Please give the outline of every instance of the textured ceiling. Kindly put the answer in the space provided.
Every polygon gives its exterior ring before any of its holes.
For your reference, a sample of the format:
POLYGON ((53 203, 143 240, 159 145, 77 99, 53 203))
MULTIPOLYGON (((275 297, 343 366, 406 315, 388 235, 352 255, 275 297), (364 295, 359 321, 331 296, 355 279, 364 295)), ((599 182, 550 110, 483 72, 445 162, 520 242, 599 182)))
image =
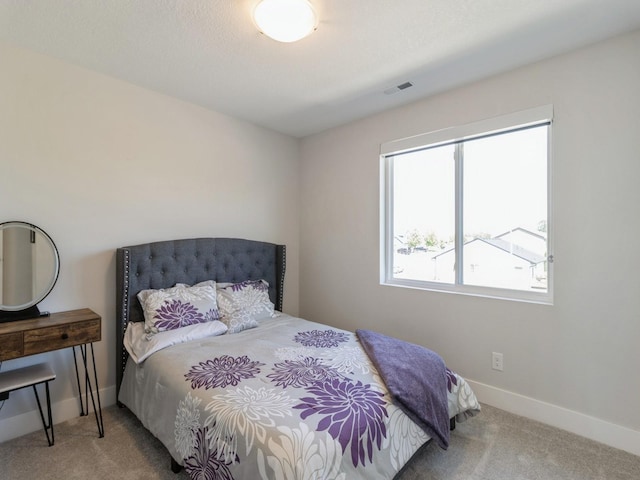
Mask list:
POLYGON ((258 0, 0 0, 0 41, 23 47, 300 138, 377 112, 622 33, 640 28, 640 0, 310 0, 320 17, 317 32, 295 44, 278 43, 257 32, 249 15, 258 0), (383 91, 408 81, 414 86, 390 95, 383 91))

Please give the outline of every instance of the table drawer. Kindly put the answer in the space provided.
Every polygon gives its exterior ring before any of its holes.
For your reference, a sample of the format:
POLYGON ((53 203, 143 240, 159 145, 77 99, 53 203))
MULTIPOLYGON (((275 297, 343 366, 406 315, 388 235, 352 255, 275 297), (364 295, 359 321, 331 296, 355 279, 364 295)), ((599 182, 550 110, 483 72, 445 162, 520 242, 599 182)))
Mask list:
POLYGON ((77 345, 100 341, 101 337, 101 322, 99 318, 94 320, 41 328, 29 330, 24 332, 24 355, 30 355, 43 352, 65 348, 77 345))
POLYGON ((23 336, 22 332, 15 332, 17 333, 12 333, 0 335, 0 343, 1 347, 0 352, 0 361, 18 358, 24 355, 23 348, 23 336))

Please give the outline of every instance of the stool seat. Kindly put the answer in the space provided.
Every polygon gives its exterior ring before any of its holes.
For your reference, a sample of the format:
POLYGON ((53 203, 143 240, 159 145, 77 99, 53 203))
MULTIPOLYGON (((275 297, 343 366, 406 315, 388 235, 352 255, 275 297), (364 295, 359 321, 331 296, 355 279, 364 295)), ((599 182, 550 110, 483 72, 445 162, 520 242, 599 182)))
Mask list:
POLYGON ((49 388, 49 381, 56 379, 55 373, 48 364, 43 363, 2 372, 0 372, 0 400, 4 400, 8 399, 10 392, 27 387, 32 387, 35 395, 43 426, 49 446, 54 445, 54 436, 50 397, 49 388), (37 391, 36 386, 43 383, 45 384, 47 406, 48 422, 45 418, 37 391))
POLYGON ((53 380, 56 378, 56 374, 47 363, 43 363, 8 371, 0 372, 0 394, 14 391, 26 387, 53 380))

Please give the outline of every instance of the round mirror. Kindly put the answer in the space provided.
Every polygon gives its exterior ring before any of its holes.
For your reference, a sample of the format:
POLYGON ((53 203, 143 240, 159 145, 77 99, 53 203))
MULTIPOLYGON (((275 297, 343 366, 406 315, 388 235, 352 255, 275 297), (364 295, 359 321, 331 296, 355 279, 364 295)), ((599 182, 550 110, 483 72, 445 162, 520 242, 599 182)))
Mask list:
POLYGON ((57 281, 59 270, 59 256, 57 248, 51 238, 42 230, 34 225, 23 222, 12 221, 0 224, 0 318, 15 317, 18 312, 24 312, 31 316, 36 316, 40 313, 35 306, 48 295, 57 281), (7 312, 14 312, 13 315, 7 312))

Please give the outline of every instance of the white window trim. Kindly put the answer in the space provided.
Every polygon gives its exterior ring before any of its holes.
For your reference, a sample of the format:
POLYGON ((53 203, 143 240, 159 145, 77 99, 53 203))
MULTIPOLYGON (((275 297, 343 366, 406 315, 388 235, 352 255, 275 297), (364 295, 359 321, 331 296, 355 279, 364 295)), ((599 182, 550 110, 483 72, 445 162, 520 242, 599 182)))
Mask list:
MULTIPOLYGON (((542 293, 458 284, 447 284, 417 280, 393 278, 393 211, 391 203, 391 188, 393 184, 392 171, 389 158, 395 155, 423 149, 425 145, 437 146, 510 130, 516 127, 524 127, 544 122, 553 123, 553 105, 546 105, 460 126, 448 128, 384 143, 380 145, 380 283, 383 285, 476 296, 552 305, 554 288, 552 196, 552 128, 548 128, 547 205, 547 220, 548 274, 547 292, 542 293)), ((461 239, 456 239, 456 250, 460 249, 461 239)), ((456 217, 462 212, 456 211, 456 217)))

